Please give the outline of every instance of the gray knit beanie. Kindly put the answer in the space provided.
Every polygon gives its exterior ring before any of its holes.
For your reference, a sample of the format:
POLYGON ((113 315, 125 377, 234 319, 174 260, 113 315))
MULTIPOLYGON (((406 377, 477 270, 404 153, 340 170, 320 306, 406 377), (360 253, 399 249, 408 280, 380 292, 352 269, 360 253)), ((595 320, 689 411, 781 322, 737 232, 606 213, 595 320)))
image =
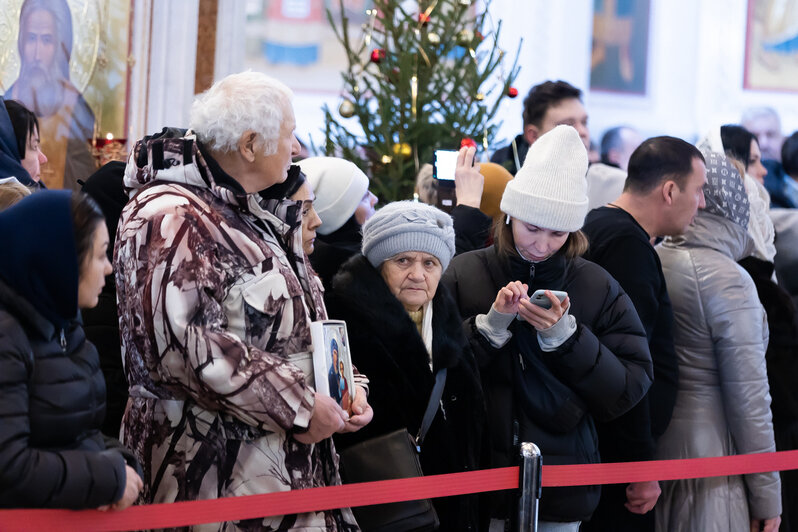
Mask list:
POLYGON ((373 267, 377 268, 386 260, 400 253, 411 251, 425 252, 435 256, 440 262, 444 272, 455 253, 455 241, 452 217, 435 207, 426 204, 409 201, 399 201, 388 204, 373 215, 363 226, 362 252, 373 267))
POLYGON ((588 165, 587 151, 577 131, 572 126, 560 125, 543 135, 532 144, 521 169, 507 185, 503 194, 500 206, 502 212, 525 223, 552 230, 574 232, 582 228, 588 209, 587 185, 586 176, 588 165))

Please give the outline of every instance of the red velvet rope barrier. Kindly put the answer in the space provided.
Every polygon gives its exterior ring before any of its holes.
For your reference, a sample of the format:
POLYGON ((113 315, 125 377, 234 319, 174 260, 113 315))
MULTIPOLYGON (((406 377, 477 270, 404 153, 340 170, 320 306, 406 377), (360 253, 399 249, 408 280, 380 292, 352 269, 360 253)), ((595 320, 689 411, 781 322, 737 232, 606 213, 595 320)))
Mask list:
MULTIPOLYGON (((56 530, 69 531, 118 531, 185 526, 197 524, 240 520, 337 508, 493 491, 518 488, 518 467, 511 467, 471 472, 374 482, 231 498, 138 506, 119 512, 52 510, 0 510, 0 531, 56 530)), ((544 487, 623 483, 657 480, 672 480, 798 469, 798 450, 769 453, 693 459, 581 465, 543 466, 542 481, 544 487)))

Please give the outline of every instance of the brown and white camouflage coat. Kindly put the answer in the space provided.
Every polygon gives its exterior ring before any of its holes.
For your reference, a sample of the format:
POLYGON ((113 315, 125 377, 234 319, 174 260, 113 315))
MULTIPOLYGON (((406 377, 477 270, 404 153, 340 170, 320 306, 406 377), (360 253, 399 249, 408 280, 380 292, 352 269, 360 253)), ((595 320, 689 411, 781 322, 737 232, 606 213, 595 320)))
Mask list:
MULTIPOLYGON (((131 395, 123 422, 123 441, 134 451, 144 467, 145 501, 155 503, 237 496, 340 484, 337 457, 331 439, 309 446, 296 441, 291 433, 307 429, 314 403, 309 321, 326 318, 321 286, 302 251, 300 203, 288 201, 265 201, 256 194, 248 194, 201 149, 193 135, 177 138, 168 134, 138 142, 128 162, 124 184, 132 190, 132 198, 122 213, 115 246, 115 263, 123 357, 131 395)), ((199 526, 195 530, 358 530, 350 510, 331 511, 199 526)))

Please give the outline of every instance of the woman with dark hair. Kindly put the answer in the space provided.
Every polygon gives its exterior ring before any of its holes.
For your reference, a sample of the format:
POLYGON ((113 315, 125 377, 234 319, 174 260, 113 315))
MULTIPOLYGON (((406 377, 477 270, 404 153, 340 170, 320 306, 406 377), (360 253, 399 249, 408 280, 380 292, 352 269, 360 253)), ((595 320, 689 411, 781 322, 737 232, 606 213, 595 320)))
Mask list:
POLYGON ((303 252, 309 256, 314 252, 317 230, 322 222, 314 207, 315 195, 305 176, 298 165, 293 165, 289 168, 286 180, 264 190, 259 194, 265 199, 288 199, 301 202, 302 228, 303 252))
MULTIPOLYGON (((772 401, 771 406, 776 447, 777 451, 798 449, 798 390, 794 384, 798 376, 798 312, 790 294, 774 280, 775 242, 776 235, 770 213, 770 196, 763 186, 749 175, 751 170, 756 168, 754 164, 745 165, 746 157, 744 146, 749 145, 757 151, 751 159, 758 163, 758 148, 756 137, 739 126, 724 126, 720 128, 722 146, 718 146, 709 137, 705 140, 706 148, 724 152, 739 164, 737 168, 742 174, 750 205, 750 217, 748 225, 748 234, 753 242, 753 250, 738 262, 751 277, 755 284, 759 300, 766 312, 769 336, 765 355, 768 379, 772 401)), ((787 530, 798 529, 798 471, 784 471, 780 473, 782 483, 782 529, 787 530)))
MULTIPOLYGON (((637 405, 652 383, 653 369, 646 334, 629 297, 604 269, 579 257, 587 248, 587 239, 580 230, 588 211, 586 174, 588 165, 586 150, 575 128, 561 125, 544 134, 530 147, 522 168, 504 190, 493 246, 455 257, 442 282, 454 294, 480 368, 488 412, 488 432, 491 442, 491 467, 511 466, 517 454, 516 441, 534 442, 539 446, 547 464, 580 464, 600 461, 594 419, 610 421, 637 405), (538 290, 545 291, 543 301, 533 301, 530 297, 538 290), (559 296, 552 291, 568 292, 559 296)), ((544 488, 539 509, 541 531, 575 531, 590 518, 599 501, 600 487, 544 488)), ((513 514, 509 493, 496 496, 491 508, 492 530, 513 514)))
POLYGON ((20 163, 27 172, 29 176, 16 176, 20 182, 26 185, 43 187, 41 180, 41 166, 47 162, 47 157, 41 152, 38 120, 35 114, 19 102, 15 100, 5 100, 4 103, 11 122, 16 140, 16 145, 20 158, 20 163))
POLYGON ((105 386, 96 349, 86 339, 79 320, 79 309, 96 306, 106 275, 112 270, 106 254, 109 239, 102 213, 93 201, 85 195, 63 191, 42 191, 27 197, 0 215, 0 279, 0 419, 0 507, 23 507, 89 509, 124 509, 135 501, 142 486, 135 458, 116 441, 103 437, 99 430, 105 413, 105 386))
POLYGON ((768 172, 761 162, 761 153, 757 137, 742 126, 736 125, 725 125, 720 128, 721 139, 725 153, 740 162, 744 167, 745 173, 757 180, 760 184, 764 184, 764 179, 768 172))

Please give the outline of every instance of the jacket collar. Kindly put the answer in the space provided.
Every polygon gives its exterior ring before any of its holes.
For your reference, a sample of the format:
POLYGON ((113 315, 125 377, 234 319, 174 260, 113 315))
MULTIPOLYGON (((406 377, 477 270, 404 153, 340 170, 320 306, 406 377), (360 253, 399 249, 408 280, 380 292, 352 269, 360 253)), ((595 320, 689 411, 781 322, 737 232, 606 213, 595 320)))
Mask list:
MULTIPOLYGON (((416 357, 426 365, 428 355, 416 326, 401 304, 387 287, 378 270, 373 267, 363 255, 358 254, 345 263, 333 281, 332 300, 331 307, 338 303, 348 315, 358 320, 358 326, 377 331, 386 339, 386 345, 402 346, 407 349, 407 356, 416 357)), ((444 285, 440 282, 433 300, 432 329, 433 333, 432 344, 433 367, 435 370, 445 367, 450 368, 456 366, 466 343, 462 330, 462 323, 456 311, 456 304, 448 293, 444 285)))
POLYGON ((278 199, 267 200, 257 193, 246 193, 234 177, 226 173, 201 144, 193 132, 170 128, 165 128, 159 135, 145 138, 137 142, 129 157, 125 172, 124 183, 131 195, 141 189, 154 184, 172 183, 207 189, 215 196, 239 210, 245 211, 267 222, 285 240, 301 226, 301 202, 278 199))
POLYGON ((684 235, 666 238, 665 245, 692 248, 702 247, 712 249, 730 258, 736 262, 749 255, 753 249, 753 241, 745 228, 720 216, 699 210, 695 219, 684 235))

